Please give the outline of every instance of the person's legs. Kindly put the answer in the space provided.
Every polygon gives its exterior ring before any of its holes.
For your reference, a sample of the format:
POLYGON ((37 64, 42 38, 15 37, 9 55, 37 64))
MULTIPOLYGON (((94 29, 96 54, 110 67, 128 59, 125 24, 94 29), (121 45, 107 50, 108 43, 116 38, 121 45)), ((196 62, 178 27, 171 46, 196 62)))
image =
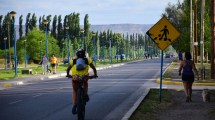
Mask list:
POLYGON ((184 81, 183 80, 184 91, 186 96, 188 96, 188 84, 187 86, 188 83, 184 81))
POLYGON ((53 73, 53 64, 51 64, 51 67, 53 73))
POLYGON ((56 73, 56 63, 54 66, 54 73, 56 73))
POLYGON ((188 82, 184 81, 183 80, 184 90, 186 97, 186 102, 190 101, 189 100, 188 87, 188 82))
POLYGON ((188 91, 189 101, 193 101, 191 100, 192 92, 192 86, 193 82, 188 82, 188 91))
POLYGON ((45 75, 46 71, 46 65, 42 65, 42 74, 45 75))

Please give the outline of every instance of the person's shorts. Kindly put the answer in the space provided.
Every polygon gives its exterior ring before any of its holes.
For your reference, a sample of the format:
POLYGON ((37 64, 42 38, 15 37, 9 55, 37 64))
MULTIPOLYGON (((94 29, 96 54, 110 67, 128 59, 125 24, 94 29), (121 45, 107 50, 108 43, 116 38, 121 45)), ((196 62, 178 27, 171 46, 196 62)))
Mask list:
POLYGON ((51 64, 52 67, 55 67, 57 65, 55 64, 51 64))
POLYGON ((190 83, 194 82, 194 75, 183 75, 182 73, 182 81, 185 82, 192 82, 190 83))
MULTIPOLYGON (((78 84, 79 82, 79 77, 77 76, 73 76, 72 80, 73 84, 78 84)), ((84 78, 84 82, 87 82, 88 80, 88 78, 84 78)))

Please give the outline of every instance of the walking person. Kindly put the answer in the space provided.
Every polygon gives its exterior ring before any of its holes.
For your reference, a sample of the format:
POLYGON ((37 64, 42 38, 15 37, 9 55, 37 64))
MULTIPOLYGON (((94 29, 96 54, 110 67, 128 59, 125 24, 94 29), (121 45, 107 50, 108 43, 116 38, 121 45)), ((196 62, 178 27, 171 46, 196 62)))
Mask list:
POLYGON ((48 60, 45 54, 44 55, 41 59, 40 63, 42 66, 42 74, 45 75, 47 70, 48 60))
MULTIPOLYGON (((192 58, 191 54, 189 53, 191 52, 186 52, 185 55, 185 60, 182 60, 180 64, 179 71, 179 77, 182 73, 182 79, 185 93, 186 97, 186 102, 192 102, 191 98, 192 94, 192 87, 194 80, 194 71, 198 77, 198 72, 196 68, 195 63, 191 60, 192 58)), ((199 80, 199 77, 198 78, 199 80)))
POLYGON ((53 75, 54 74, 56 74, 56 69, 57 63, 57 59, 53 53, 52 56, 50 59, 51 64, 52 68, 53 75))

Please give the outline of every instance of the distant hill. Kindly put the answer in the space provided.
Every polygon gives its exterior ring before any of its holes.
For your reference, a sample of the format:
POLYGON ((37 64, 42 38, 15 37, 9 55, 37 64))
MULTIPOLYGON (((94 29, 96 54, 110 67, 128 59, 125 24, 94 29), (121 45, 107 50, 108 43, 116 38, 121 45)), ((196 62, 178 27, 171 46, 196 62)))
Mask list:
MULTIPOLYGON (((136 33, 145 34, 148 30, 149 29, 154 25, 152 24, 105 24, 103 25, 92 25, 90 26, 90 30, 95 32, 99 31, 98 32, 108 31, 106 30, 111 30, 113 32, 118 33, 131 34, 136 33)), ((19 38, 19 27, 20 26, 16 25, 16 36, 18 40, 19 38)), ((23 35, 25 35, 25 27, 23 24, 23 35)))
POLYGON ((95 32, 100 31, 98 32, 103 31, 112 30, 112 32, 116 32, 117 34, 117 32, 127 34, 127 33, 129 34, 136 33, 145 34, 148 30, 149 29, 154 25, 152 24, 107 24, 105 25, 91 25, 90 30, 95 32))

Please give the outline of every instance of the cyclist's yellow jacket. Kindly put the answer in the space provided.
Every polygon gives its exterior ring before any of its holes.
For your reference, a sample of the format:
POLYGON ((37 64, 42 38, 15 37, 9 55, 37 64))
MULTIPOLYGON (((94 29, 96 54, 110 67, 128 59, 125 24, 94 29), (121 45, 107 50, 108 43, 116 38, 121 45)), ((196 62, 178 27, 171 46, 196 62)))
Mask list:
POLYGON ((78 70, 80 71, 76 70, 76 64, 73 64, 73 60, 70 61, 70 65, 73 66, 72 69, 72 76, 78 75, 79 76, 85 75, 89 75, 89 68, 90 68, 89 64, 93 63, 92 62, 92 59, 88 58, 87 57, 88 61, 88 65, 86 65, 86 68, 83 70, 78 70))

